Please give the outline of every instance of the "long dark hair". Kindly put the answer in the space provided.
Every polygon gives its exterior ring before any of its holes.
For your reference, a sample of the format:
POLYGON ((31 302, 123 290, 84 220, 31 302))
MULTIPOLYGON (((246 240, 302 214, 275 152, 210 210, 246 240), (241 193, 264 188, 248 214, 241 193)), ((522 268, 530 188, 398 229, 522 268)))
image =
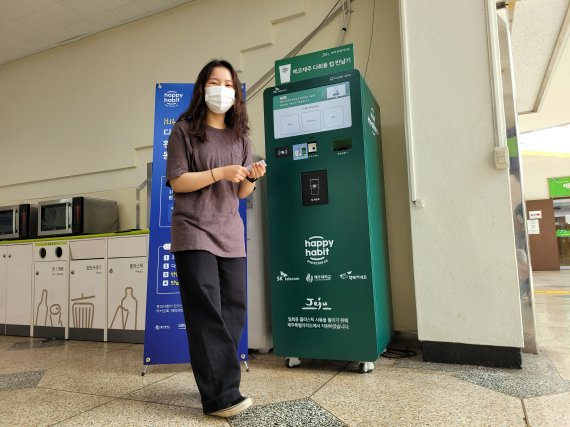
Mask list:
POLYGON ((240 139, 246 136, 250 131, 246 107, 242 95, 242 86, 235 70, 231 64, 224 60, 212 60, 202 68, 196 80, 191 101, 187 110, 181 114, 177 121, 188 121, 190 134, 197 137, 202 142, 206 141, 206 118, 207 106, 205 102, 205 86, 210 75, 215 67, 223 67, 229 70, 232 76, 234 91, 235 89, 235 103, 225 114, 225 122, 227 127, 233 130, 236 139, 240 139))

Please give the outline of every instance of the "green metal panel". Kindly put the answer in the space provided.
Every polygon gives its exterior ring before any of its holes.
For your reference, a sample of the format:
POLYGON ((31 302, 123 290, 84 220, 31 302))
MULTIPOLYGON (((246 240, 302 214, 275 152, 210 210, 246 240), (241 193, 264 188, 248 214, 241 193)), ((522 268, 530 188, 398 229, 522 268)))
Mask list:
POLYGON ((267 89, 264 94, 269 220, 269 237, 274 349, 277 354, 294 357, 347 360, 374 361, 388 343, 391 333, 389 288, 380 140, 368 122, 370 108, 375 108, 375 123, 379 131, 378 107, 357 70, 346 72, 267 89), (312 144, 316 144, 316 152, 309 152, 312 144), (305 206, 303 202, 303 184, 305 189, 305 206))
POLYGON ((362 99, 362 112, 364 127, 364 139, 367 186, 367 197, 369 213, 370 240, 372 271, 376 319, 378 351, 382 353, 391 337, 392 323, 389 266, 386 213, 384 186, 382 147, 381 143, 379 107, 372 94, 361 77, 362 99))
POLYGON ((551 198, 564 197, 570 197, 570 177, 560 177, 556 178, 547 178, 549 189, 549 193, 551 198))

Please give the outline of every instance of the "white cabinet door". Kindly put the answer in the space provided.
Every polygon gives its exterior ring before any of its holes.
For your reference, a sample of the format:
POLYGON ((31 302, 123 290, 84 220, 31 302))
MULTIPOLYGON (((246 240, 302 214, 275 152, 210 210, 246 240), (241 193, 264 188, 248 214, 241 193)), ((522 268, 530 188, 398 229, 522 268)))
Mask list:
POLYGON ((129 258, 142 257, 147 255, 148 241, 147 235, 140 235, 138 236, 132 236, 108 238, 108 258, 129 258))
POLYGON ((67 337, 68 315, 68 276, 67 261, 62 261, 40 262, 36 261, 34 266, 35 274, 34 299, 33 308, 34 336, 47 337, 53 337, 63 339, 67 337))
POLYGON ((6 247, 7 252, 6 285, 6 334, 11 335, 30 336, 31 331, 32 313, 32 285, 33 281, 32 276, 33 252, 32 244, 23 244, 21 245, 11 245, 6 247))
POLYGON ((76 260, 70 261, 69 314, 69 339, 104 341, 104 336, 106 313, 106 295, 105 291, 106 279, 106 268, 104 259, 94 259, 90 260, 76 260))
POLYGON ((122 342, 144 342, 144 337, 146 302, 147 266, 147 256, 142 257, 108 259, 108 340, 122 342))

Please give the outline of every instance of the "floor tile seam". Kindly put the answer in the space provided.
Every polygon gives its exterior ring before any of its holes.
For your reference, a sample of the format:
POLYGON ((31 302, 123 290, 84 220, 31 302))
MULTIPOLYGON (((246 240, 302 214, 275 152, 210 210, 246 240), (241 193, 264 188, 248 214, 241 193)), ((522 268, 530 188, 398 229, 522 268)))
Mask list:
POLYGON ((411 372, 420 372, 427 375, 429 373, 455 377, 458 373, 465 373, 465 371, 460 372, 447 370, 442 369, 442 370, 435 369, 431 369, 419 367, 415 368, 416 367, 409 367, 393 365, 390 365, 389 368, 395 368, 393 369, 403 370, 411 372))
POLYGON ((568 380, 563 377, 562 376, 557 367, 555 363, 553 362, 548 353, 548 351, 544 350, 544 355, 551 364, 553 369, 556 373, 557 374, 560 381, 570 384, 570 380, 568 380))
POLYGON ((561 381, 565 383, 570 384, 570 380, 563 377, 562 375, 556 366, 556 365, 552 364, 554 365, 554 369, 556 372, 561 381))
MULTIPOLYGON (((290 399, 267 403, 262 405, 256 405, 254 400, 254 406, 251 407, 256 409, 269 407, 273 405, 279 404, 286 403, 296 402, 304 400, 310 400, 317 405, 321 409, 326 412, 334 418, 340 421, 344 426, 346 423, 340 419, 334 414, 329 411, 309 396, 310 397, 303 397, 296 399, 290 399)), ((226 421, 232 426, 233 426, 231 418, 226 421)))
MULTIPOLYGON (((264 367, 271 366, 278 368, 285 368, 285 360, 281 361, 270 361, 272 360, 265 361, 257 360, 253 363, 248 364, 250 371, 254 369, 255 365, 259 363, 264 365, 264 367)), ((345 366, 338 364, 334 365, 330 365, 326 366, 322 365, 317 368, 318 371, 331 370, 342 370, 345 366)), ((288 369, 296 370, 299 367, 295 366, 297 367, 287 368, 288 369)), ((244 368, 241 373, 248 373, 244 368)))
POLYGON ((570 390, 568 391, 560 391, 552 393, 542 395, 522 398, 522 400, 537 399, 543 398, 546 397, 550 397, 565 394, 570 394, 570 390))
MULTIPOLYGON (((247 360, 248 364, 260 362, 264 362, 279 363, 285 367, 286 357, 277 356, 276 358, 251 358, 247 360)), ((343 366, 351 363, 355 361, 335 360, 330 360, 329 365, 343 366)), ((298 358, 301 360, 317 360, 325 365, 329 360, 325 359, 298 358)))
POLYGON ((335 378, 347 370, 348 366, 350 366, 350 363, 347 363, 345 366, 333 375, 312 393, 308 398, 310 399, 314 396, 335 378))
POLYGON ((0 372, 0 376, 5 375, 11 375, 28 374, 32 373, 41 372, 43 371, 44 373, 48 370, 46 369, 32 369, 34 370, 30 370, 15 372, 0 372))
POLYGON ((116 350, 110 350, 109 352, 117 353, 118 352, 140 353, 141 355, 141 360, 144 360, 144 353, 140 350, 118 349, 116 350))
POLYGON ((37 385, 37 386, 31 388, 35 388, 45 390, 60 392, 76 394, 84 395, 89 396, 93 396, 107 398, 114 400, 120 398, 119 396, 115 395, 101 394, 85 392, 76 390, 72 390, 61 388, 57 388, 37 385))
POLYGON ((12 352, 21 352, 23 353, 36 350, 36 351, 41 350, 51 350, 55 349, 60 350, 67 347, 68 346, 62 345, 48 346, 40 347, 42 346, 34 347, 24 347, 13 349, 13 347, 17 344, 19 344, 19 342, 14 342, 16 343, 10 343, 13 345, 9 348, 5 350, 12 352))
MULTIPOLYGON (((58 369, 62 366, 59 366, 63 364, 69 365, 79 361, 73 359, 69 360, 65 360, 47 368, 41 370, 58 369)), ((149 384, 147 386, 158 382, 184 372, 185 371, 176 372, 165 374, 160 375, 167 375, 167 377, 161 378, 157 380, 149 380, 149 384)), ((141 365, 143 368, 138 371, 139 373, 135 376, 144 376, 140 374, 144 373, 144 366, 141 361, 141 365)), ((100 368, 94 368, 91 370, 98 372, 105 372, 100 368)), ((145 373, 144 377, 148 380, 148 373, 145 373)), ((80 359, 79 362, 85 362, 85 359, 80 359)), ((113 372, 108 372, 106 373, 110 374, 113 372)), ((92 357, 97 357, 96 355, 92 357)))
POLYGON ((2 335, 4 334, 0 335, 0 342, 13 342, 24 339, 34 339, 34 337, 25 336, 9 335, 2 335))
MULTIPOLYGON (((250 370, 258 364, 268 365, 272 365, 276 367, 285 367, 285 361, 267 360, 256 360, 254 361, 248 361, 248 365, 250 370)), ((245 368, 241 370, 243 371, 241 372, 246 372, 245 368)))
POLYGON ((127 343, 126 342, 127 346, 121 349, 134 349, 133 347, 137 346, 141 346, 142 344, 143 348, 140 350, 144 351, 144 343, 127 343))
MULTIPOLYGON (((518 396, 513 396, 513 395, 500 390, 497 390, 478 383, 472 382, 467 379, 464 379, 455 375, 456 378, 464 382, 466 382, 474 386, 475 386, 501 394, 515 399, 518 399, 523 400, 521 399, 536 398, 534 397, 524 397, 522 398, 518 396)), ((540 396, 535 396, 538 397, 543 397, 542 395, 540 396)), ((554 394, 558 394, 560 393, 556 393, 554 394)), ((563 393, 565 392, 560 392, 563 393)), ((549 395, 544 395, 547 396, 549 395)))
MULTIPOLYGON (((128 397, 130 394, 135 393, 149 386, 155 385, 158 381, 140 388, 126 392, 125 394, 115 395, 104 394, 90 393, 75 390, 71 390, 63 388, 56 388, 44 386, 40 386, 30 387, 31 388, 37 388, 47 390, 78 394, 100 397, 109 398, 114 400, 119 399, 130 400, 151 403, 157 403, 155 402, 142 399, 138 399, 133 397, 128 397)), ((170 406, 174 406, 189 407, 185 405, 166 404, 170 406)))
MULTIPOLYGON (((47 371, 47 370, 56 368, 56 367, 62 363, 66 363, 64 362, 54 362, 56 363, 51 363, 43 366, 39 368, 30 370, 29 368, 24 368, 27 369, 23 371, 11 372, 0 372, 0 375, 7 374, 17 374, 29 372, 33 372, 41 370, 47 371)), ((17 366, 16 369, 20 369, 17 366)))
POLYGON ((74 346, 66 346, 69 348, 91 349, 101 350, 105 350, 109 352, 112 352, 121 350, 125 350, 127 348, 113 348, 115 347, 107 348, 103 347, 76 345, 72 345, 74 346))
POLYGON ((283 361, 283 365, 285 363, 285 359, 284 357, 280 357, 278 356, 273 358, 267 357, 252 357, 250 356, 247 361, 248 363, 261 362, 267 362, 265 361, 274 362, 278 362, 283 361))
POLYGON ((530 427, 530 422, 528 417, 528 413, 527 412, 525 402, 524 404, 524 399, 520 399, 523 411, 525 422, 527 427, 530 427))
POLYGON ((342 425, 347 426, 349 425, 338 416, 327 409, 313 399, 312 396, 307 399, 311 400, 314 403, 320 408, 327 413, 333 418, 339 421, 342 425))
POLYGON ((128 394, 116 398, 115 400, 127 401, 131 401, 150 404, 154 404, 158 405, 174 407, 183 408, 187 408, 199 410, 203 410, 201 406, 192 406, 180 404, 171 403, 157 402, 155 401, 132 397, 128 397, 128 394))
MULTIPOLYGON (((77 349, 84 350, 104 350, 109 353, 128 349, 128 347, 107 347, 103 346, 97 347, 99 346, 86 345, 76 344, 70 345, 66 343, 61 347, 64 347, 70 349, 79 350, 77 349)), ((127 350, 130 351, 135 351, 133 350, 127 350)))
POLYGON ((69 417, 52 424, 49 424, 50 427, 59 425, 65 422, 77 417, 86 413, 94 410, 105 405, 107 405, 118 399, 116 398, 111 398, 111 399, 84 410, 69 417))
MULTIPOLYGON (((85 346, 74 346, 62 345, 60 346, 54 346, 25 348, 13 350, 7 350, 13 352, 20 352, 28 354, 32 351, 38 351, 36 352, 42 351, 49 350, 45 353, 50 354, 57 352, 55 351, 77 352, 83 350, 101 350, 101 348, 85 346)), ((106 351, 115 351, 110 349, 106 351)), ((76 357, 71 355, 70 357, 76 357)))
POLYGON ((153 375, 153 372, 148 370, 150 369, 148 368, 164 366, 169 366, 188 365, 188 369, 172 373, 166 375, 169 375, 169 377, 177 375, 183 373, 191 373, 193 372, 190 363, 182 363, 178 364, 156 364, 142 365, 143 369, 139 372, 141 372, 141 376, 145 377, 145 378, 149 375, 153 375), (142 374, 143 372, 144 374, 143 376, 142 374))
MULTIPOLYGON (((120 398, 124 398, 130 394, 138 392, 149 386, 154 386, 161 382, 174 377, 175 376, 181 373, 182 372, 177 372, 159 379, 153 382, 151 382, 139 388, 132 390, 129 391, 124 394, 114 397, 120 398)), ((145 372, 145 378, 147 378, 147 374, 145 372)), ((135 400, 137 399, 133 399, 131 400, 135 400)))
POLYGON ((73 366, 76 362, 80 361, 81 362, 89 361, 98 356, 90 356, 87 358, 82 358, 79 356, 72 356, 71 358, 67 359, 63 359, 45 366, 45 370, 52 369, 57 369, 63 366, 73 366))

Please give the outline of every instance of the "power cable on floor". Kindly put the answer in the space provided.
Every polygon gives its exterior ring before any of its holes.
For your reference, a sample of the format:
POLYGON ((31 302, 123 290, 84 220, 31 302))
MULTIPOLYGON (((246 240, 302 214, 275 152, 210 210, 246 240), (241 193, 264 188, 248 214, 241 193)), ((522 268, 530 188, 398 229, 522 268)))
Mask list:
POLYGON ((403 358, 412 357, 418 354, 414 351, 406 348, 402 348, 392 347, 388 346, 385 351, 381 354, 382 357, 394 359, 399 359, 403 358))

